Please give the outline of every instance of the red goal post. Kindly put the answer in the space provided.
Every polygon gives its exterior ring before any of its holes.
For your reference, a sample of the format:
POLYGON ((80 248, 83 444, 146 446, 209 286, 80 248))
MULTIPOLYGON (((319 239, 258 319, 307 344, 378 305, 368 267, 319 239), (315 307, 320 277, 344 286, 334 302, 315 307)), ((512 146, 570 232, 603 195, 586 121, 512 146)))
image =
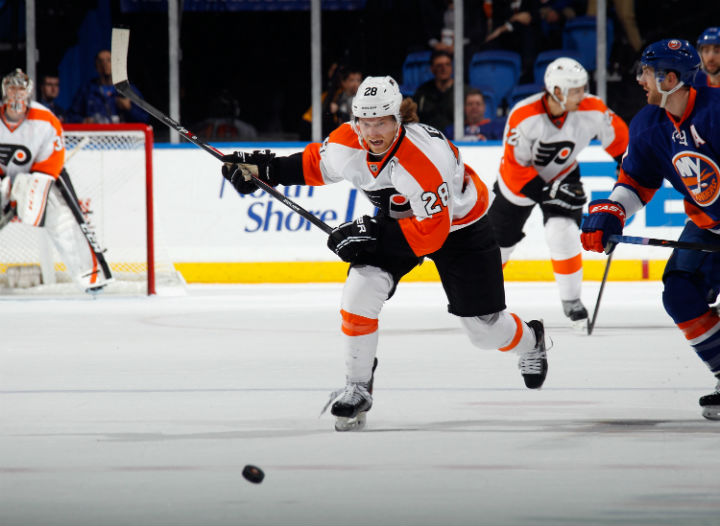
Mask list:
MULTIPOLYGON (((153 130, 151 126, 143 123, 124 123, 122 124, 63 124, 66 143, 70 134, 76 133, 81 134, 92 132, 100 134, 121 134, 125 132, 140 132, 144 138, 143 142, 145 177, 146 235, 147 288, 147 294, 152 295, 156 294, 155 274, 154 219, 153 174, 152 156, 154 140, 153 130)), ((66 156, 72 155, 72 151, 66 152, 66 156)))

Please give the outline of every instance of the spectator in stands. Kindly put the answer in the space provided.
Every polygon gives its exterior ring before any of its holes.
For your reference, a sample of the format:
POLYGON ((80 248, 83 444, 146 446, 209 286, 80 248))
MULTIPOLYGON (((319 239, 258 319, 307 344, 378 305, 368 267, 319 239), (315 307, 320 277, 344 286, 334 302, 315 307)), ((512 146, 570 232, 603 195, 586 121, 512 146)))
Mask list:
POLYGON ((208 117, 193 127, 201 138, 206 140, 227 141, 251 141, 258 139, 258 133, 255 127, 248 123, 239 119, 241 111, 239 100, 232 95, 228 89, 224 88, 211 96, 211 102, 208 111, 208 117))
POLYGON ((540 0, 540 10, 539 10, 541 22, 540 26, 544 39, 543 47, 546 49, 559 49, 563 47, 563 30, 566 22, 576 17, 578 13, 584 11, 584 3, 577 0, 540 0))
MULTIPOLYGON (((99 76, 90 80, 80 87, 76 93, 67 115, 67 122, 92 123, 150 122, 146 112, 134 105, 130 100, 117 92, 112 81, 111 53, 107 50, 101 50, 97 55, 94 62, 99 76)), ((130 86, 138 96, 142 96, 135 86, 130 86)))
MULTIPOLYGON (((618 55, 619 63, 626 73, 634 73, 634 65, 635 59, 641 52, 643 48, 643 40, 640 34, 636 20, 635 7, 635 0, 613 0, 615 14, 623 29, 623 31, 628 45, 620 46, 618 55)), ((588 0, 587 5, 587 16, 597 16, 597 0, 588 0)))
MULTIPOLYGON (((465 95, 464 110, 465 119, 464 128, 464 135, 459 139, 465 141, 477 141, 500 140, 502 139, 506 119, 486 118, 486 106, 484 97, 481 91, 475 88, 468 88, 465 95)), ((454 139, 454 125, 451 125, 445 128, 445 135, 450 139, 454 139)))
POLYGON ((420 85, 416 91, 413 97, 418 106, 418 113, 420 121, 443 131, 454 122, 454 93, 453 88, 454 84, 452 56, 444 51, 434 51, 431 56, 431 68, 434 78, 420 85))
POLYGON ((60 87, 60 83, 59 76, 54 72, 53 73, 43 74, 40 78, 38 102, 52 111, 62 123, 65 119, 65 110, 55 102, 59 95, 60 87))
POLYGON ((514 51, 520 54, 522 58, 522 71, 519 83, 532 83, 534 74, 533 70, 534 62, 539 50, 539 38, 541 33, 539 29, 540 17, 540 5, 539 0, 524 0, 511 2, 504 0, 492 0, 488 5, 487 11, 492 21, 492 31, 487 35, 485 49, 504 49, 514 51))
POLYGON ((352 102, 362 81, 362 74, 360 70, 352 67, 341 66, 337 68, 335 77, 336 81, 331 85, 329 91, 323 96, 323 121, 322 125, 323 135, 326 136, 332 131, 340 125, 351 120, 352 112, 352 102), (331 96, 327 95, 330 92, 331 96))
MULTIPOLYGON (((720 27, 709 27, 699 37, 697 43, 697 50, 701 58, 703 72, 706 77, 704 84, 714 88, 720 88, 720 27)), ((703 79, 698 79, 701 83, 703 79)))

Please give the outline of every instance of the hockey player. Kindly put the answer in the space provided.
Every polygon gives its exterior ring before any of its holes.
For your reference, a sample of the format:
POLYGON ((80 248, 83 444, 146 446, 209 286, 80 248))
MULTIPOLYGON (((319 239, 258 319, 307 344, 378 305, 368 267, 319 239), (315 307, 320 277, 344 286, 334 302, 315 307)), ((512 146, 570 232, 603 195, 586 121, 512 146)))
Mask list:
MULTIPOLYGON (((720 88, 720 27, 710 27, 703 32, 698 39, 697 44, 697 50, 700 56, 705 76, 705 82, 709 87, 720 88)), ((696 84, 702 85, 702 80, 696 84)))
MULTIPOLYGON (((609 198, 592 201, 589 206, 589 213, 582 226, 581 242, 586 250, 610 252, 613 247, 608 244, 608 236, 622 233, 626 219, 645 206, 666 180, 683 196, 685 212, 689 216, 679 240, 720 245, 720 173, 718 153, 720 149, 720 129, 717 109, 720 105, 720 90, 692 86, 700 65, 700 58, 690 43, 684 40, 668 39, 650 44, 642 53, 638 82, 646 92, 648 104, 633 119, 630 126, 630 140, 617 182, 609 198)), ((708 306, 716 298, 720 289, 720 254, 675 249, 666 265, 663 277, 664 289, 662 298, 665 309, 711 372, 720 380, 720 319, 716 311, 708 306)), ((714 393, 700 398, 703 414, 708 419, 720 419, 720 381, 714 393)))
POLYGON ((380 212, 374 217, 364 216, 336 227, 328 238, 328 247, 350 265, 341 300, 342 333, 346 362, 346 387, 331 397, 331 412, 336 418, 335 428, 340 432, 364 427, 365 414, 372 406, 372 383, 378 337, 379 315, 384 304, 393 294, 400 279, 427 257, 435 262, 449 302, 448 311, 459 318, 472 343, 481 348, 518 352, 521 373, 528 388, 534 389, 542 387, 547 370, 543 322, 535 319, 527 323, 506 310, 503 278, 499 251, 486 216, 488 201, 487 189, 473 170, 464 164, 458 149, 434 128, 417 122, 416 105, 410 98, 403 102, 396 82, 390 77, 368 77, 363 81, 352 104, 353 120, 334 130, 322 144, 310 143, 301 154, 275 158, 270 152, 237 153, 224 157, 223 174, 241 194, 257 190, 249 171, 271 185, 324 185, 345 179, 363 191, 380 212))
POLYGON ((539 204, 542 212, 546 239, 564 313, 577 330, 586 331, 588 313, 581 300, 582 270, 582 251, 579 228, 586 197, 581 181, 577 157, 593 138, 598 138, 606 151, 618 162, 627 145, 628 129, 624 121, 610 110, 598 97, 586 93, 588 78, 586 70, 575 59, 559 58, 548 65, 544 77, 545 91, 529 97, 516 104, 509 114, 503 138, 504 151, 494 192, 496 196, 488 213, 501 249, 503 266, 507 263, 512 252, 525 236, 523 228, 535 205, 539 204))
POLYGON ((0 199, 4 213, 13 209, 19 221, 27 225, 45 228, 49 234, 76 284, 87 292, 98 292, 108 283, 100 273, 97 260, 69 207, 54 183, 60 176, 64 164, 65 151, 60 122, 52 112, 38 103, 32 102, 33 82, 25 73, 17 69, 2 79, 2 104, 0 112, 0 199))

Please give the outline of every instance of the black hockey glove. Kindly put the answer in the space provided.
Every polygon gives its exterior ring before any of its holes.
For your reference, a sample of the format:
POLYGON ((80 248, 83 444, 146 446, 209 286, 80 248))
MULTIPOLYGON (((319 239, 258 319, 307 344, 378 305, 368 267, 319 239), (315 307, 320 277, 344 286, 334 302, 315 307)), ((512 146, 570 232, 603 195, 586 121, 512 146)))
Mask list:
POLYGON ((278 185, 273 179, 272 160, 276 155, 269 150, 256 150, 251 153, 243 152, 236 152, 224 156, 220 159, 223 163, 222 170, 223 177, 231 183, 240 194, 250 194, 258 188, 252 175, 272 186, 278 185))
POLYGON ((366 215, 353 221, 347 222, 333 229, 328 238, 327 246, 339 256, 343 261, 351 263, 356 260, 361 253, 371 253, 375 251, 377 244, 379 229, 377 222, 374 218, 366 215))
POLYGON ((587 197, 581 183, 575 182, 564 183, 558 180, 546 186, 542 190, 542 197, 541 204, 548 206, 555 206, 567 210, 580 210, 587 201, 587 197))

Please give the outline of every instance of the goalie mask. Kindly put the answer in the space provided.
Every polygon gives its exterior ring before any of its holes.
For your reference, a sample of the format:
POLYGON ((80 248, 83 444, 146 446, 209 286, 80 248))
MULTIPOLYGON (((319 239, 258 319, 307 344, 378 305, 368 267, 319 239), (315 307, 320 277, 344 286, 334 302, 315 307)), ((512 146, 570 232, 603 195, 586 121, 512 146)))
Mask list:
POLYGON ((588 83, 588 74, 584 67, 574 59, 566 57, 562 57, 555 60, 548 65, 545 72, 544 79, 545 88, 550 96, 562 107, 564 112, 566 109, 565 104, 570 89, 581 87, 585 88, 588 83), (556 87, 559 88, 563 97, 562 101, 557 98, 554 92, 556 87))
POLYGON ((666 39, 651 44, 643 51, 640 61, 640 68, 637 74, 638 82, 643 74, 643 67, 652 68, 657 88, 662 95, 661 108, 665 107, 667 97, 685 85, 692 86, 696 76, 701 66, 701 60, 696 50, 687 40, 673 39, 666 39), (668 91, 663 90, 660 86, 670 71, 675 72, 680 82, 675 87, 668 91))
POLYGON ((2 104, 16 113, 23 114, 25 113, 30 103, 33 91, 33 81, 19 67, 17 69, 3 78, 2 83, 2 104))

